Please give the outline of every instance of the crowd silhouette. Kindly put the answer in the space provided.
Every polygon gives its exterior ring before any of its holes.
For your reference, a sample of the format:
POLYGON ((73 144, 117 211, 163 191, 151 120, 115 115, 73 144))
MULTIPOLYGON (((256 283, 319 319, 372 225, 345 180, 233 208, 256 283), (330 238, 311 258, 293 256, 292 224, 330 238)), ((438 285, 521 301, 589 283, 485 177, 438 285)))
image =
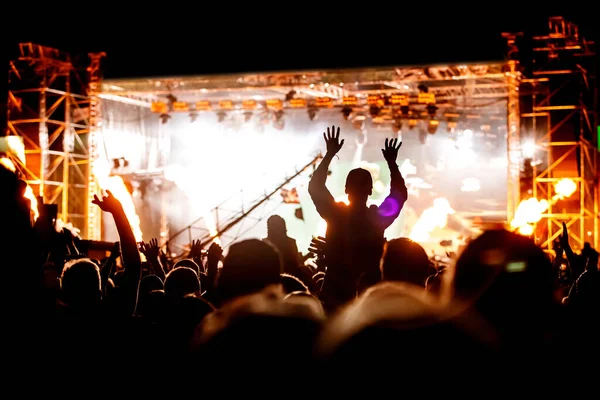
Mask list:
POLYGON ((379 206, 366 206, 374 185, 369 171, 359 168, 348 172, 345 189, 350 204, 336 202, 325 184, 330 163, 345 143, 335 125, 323 133, 327 152, 309 182, 309 192, 318 212, 328 224, 325 236, 313 238, 308 255, 299 253, 295 240, 288 236, 285 221, 275 214, 267 220, 267 237, 238 241, 225 252, 217 242, 204 249, 194 240, 186 258, 174 262, 155 239, 138 244, 120 202, 109 192, 93 200, 94 206, 113 217, 119 240, 104 260, 90 259, 83 253, 73 258, 73 237, 67 230, 57 231, 52 207, 40 206, 40 217, 32 224, 29 201, 24 197, 26 183, 15 173, 0 166, 0 198, 5 224, 2 245, 5 303, 5 366, 40 392, 87 384, 86 398, 94 386, 110 385, 114 391, 121 387, 190 387, 200 396, 214 392, 221 396, 241 390, 239 378, 255 379, 242 392, 246 397, 253 391, 263 396, 316 395, 373 395, 376 390, 428 394, 437 387, 462 393, 473 387, 479 395, 490 395, 490 391, 538 381, 548 386, 553 377, 591 363, 597 369, 600 293, 599 253, 588 244, 579 255, 571 250, 566 224, 552 254, 546 253, 530 238, 497 228, 472 239, 445 269, 436 265, 419 244, 407 238, 385 238, 384 232, 400 214, 409 194, 396 161, 402 143, 395 139, 386 139, 381 153, 391 173, 390 193, 379 206), (37 389, 32 377, 48 380, 37 389))

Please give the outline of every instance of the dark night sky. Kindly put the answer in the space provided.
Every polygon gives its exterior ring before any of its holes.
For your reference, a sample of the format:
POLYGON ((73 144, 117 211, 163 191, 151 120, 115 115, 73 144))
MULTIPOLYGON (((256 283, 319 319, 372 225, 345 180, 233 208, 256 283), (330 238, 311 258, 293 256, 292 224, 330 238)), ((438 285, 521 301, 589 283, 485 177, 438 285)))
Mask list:
POLYGON ((238 8, 230 1, 221 7, 201 9, 203 2, 195 2, 192 9, 176 6, 171 9, 155 8, 166 2, 147 3, 147 9, 128 11, 113 7, 107 2, 79 2, 78 11, 60 2, 61 10, 40 8, 29 3, 24 6, 9 6, 8 45, 5 55, 12 57, 16 54, 18 42, 33 42, 63 50, 75 57, 90 52, 103 51, 107 53, 103 75, 108 78, 299 69, 395 65, 412 65, 469 61, 503 60, 505 52, 504 42, 500 35, 504 31, 521 31, 546 34, 548 16, 560 14, 578 24, 583 35, 598 42, 598 24, 600 20, 591 9, 549 10, 546 6, 519 11, 510 9, 511 4, 467 6, 465 2, 422 2, 407 7, 400 2, 389 5, 384 2, 358 1, 359 9, 344 9, 340 6, 294 5, 305 3, 282 2, 275 8, 265 4, 245 9, 238 8), (367 4, 379 4, 378 9, 368 9, 367 4), (35 7, 36 11, 34 16, 27 10, 35 7))

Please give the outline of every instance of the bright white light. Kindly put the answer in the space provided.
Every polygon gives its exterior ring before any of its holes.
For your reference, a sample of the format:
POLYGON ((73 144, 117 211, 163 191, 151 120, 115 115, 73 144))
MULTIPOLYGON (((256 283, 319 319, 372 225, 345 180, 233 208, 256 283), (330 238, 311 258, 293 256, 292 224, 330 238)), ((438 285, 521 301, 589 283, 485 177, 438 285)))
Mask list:
POLYGON ((535 154, 536 148, 535 142, 532 140, 524 140, 522 144, 522 154, 524 158, 533 158, 535 154))

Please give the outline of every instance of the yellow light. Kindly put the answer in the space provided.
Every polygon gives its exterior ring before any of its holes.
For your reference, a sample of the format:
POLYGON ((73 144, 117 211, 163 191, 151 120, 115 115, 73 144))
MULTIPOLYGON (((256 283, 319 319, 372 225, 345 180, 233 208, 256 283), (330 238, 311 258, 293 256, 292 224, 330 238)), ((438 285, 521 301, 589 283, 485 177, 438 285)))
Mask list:
POLYGON ((333 107, 333 101, 331 98, 327 97, 319 97, 316 99, 316 103, 317 107, 333 107))
POLYGON ((419 93, 418 96, 418 103, 423 104, 435 104, 436 100, 435 99, 435 94, 433 93, 419 93))
POLYGON ((343 105, 350 106, 357 106, 358 104, 358 98, 355 96, 347 96, 343 97, 343 105))
POLYGON ((293 98, 295 99, 291 99, 289 103, 292 108, 302 108, 306 107, 306 101, 305 99, 301 99, 293 98))
POLYGON ((407 96, 403 94, 395 94, 391 96, 390 101, 392 105, 408 106, 409 105, 409 101, 408 96, 407 96))
POLYGON ((254 100, 244 100, 242 103, 242 108, 245 110, 254 110, 256 107, 256 101, 254 100))
POLYGON ((272 109, 279 110, 283 108, 283 104, 281 100, 277 99, 269 99, 271 100, 267 100, 266 103, 267 107, 272 109))
POLYGON ((229 110, 233 108, 233 102, 230 100, 222 100, 220 101, 219 102, 219 108, 229 110))
POLYGON ((162 102, 153 102, 151 105, 151 111, 155 113, 166 113, 168 112, 168 108, 166 103, 162 102))
POLYGON ((197 101, 196 104, 196 110, 199 111, 210 111, 212 107, 209 101, 203 100, 205 101, 197 101))
POLYGON ((177 101, 179 102, 173 102, 172 104, 173 108, 173 111, 189 111, 189 105, 185 102, 177 101))

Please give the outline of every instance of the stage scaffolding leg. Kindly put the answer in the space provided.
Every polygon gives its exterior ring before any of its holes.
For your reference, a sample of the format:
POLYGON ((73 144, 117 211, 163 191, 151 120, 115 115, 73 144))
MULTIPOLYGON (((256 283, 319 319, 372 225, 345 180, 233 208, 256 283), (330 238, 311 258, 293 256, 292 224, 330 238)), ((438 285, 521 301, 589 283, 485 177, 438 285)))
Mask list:
POLYGON ((22 176, 32 188, 35 195, 39 196, 47 204, 56 204, 58 209, 58 218, 85 232, 86 224, 85 194, 87 190, 86 171, 88 167, 88 150, 82 139, 88 131, 87 119, 84 111, 87 107, 88 98, 69 56, 55 49, 31 43, 20 43, 18 59, 10 61, 7 123, 9 136, 15 137, 10 143, 21 143, 21 150, 10 151, 9 155, 22 176))
POLYGON ((507 101, 507 121, 508 125, 507 144, 508 165, 507 172, 507 221, 509 222, 513 219, 516 210, 520 201, 520 171, 522 160, 521 150, 519 101, 519 86, 520 74, 518 71, 518 63, 512 59, 508 64, 509 68, 507 75, 508 98, 507 101))
POLYGON ((93 164, 98 156, 98 136, 102 134, 101 129, 102 116, 101 103, 99 96, 101 89, 101 61, 106 53, 89 53, 90 63, 88 70, 88 91, 90 100, 89 113, 89 130, 87 139, 90 167, 87 172, 88 189, 86 195, 87 227, 87 238, 91 240, 102 240, 102 221, 101 210, 92 204, 93 196, 98 193, 98 183, 93 171, 93 164))

